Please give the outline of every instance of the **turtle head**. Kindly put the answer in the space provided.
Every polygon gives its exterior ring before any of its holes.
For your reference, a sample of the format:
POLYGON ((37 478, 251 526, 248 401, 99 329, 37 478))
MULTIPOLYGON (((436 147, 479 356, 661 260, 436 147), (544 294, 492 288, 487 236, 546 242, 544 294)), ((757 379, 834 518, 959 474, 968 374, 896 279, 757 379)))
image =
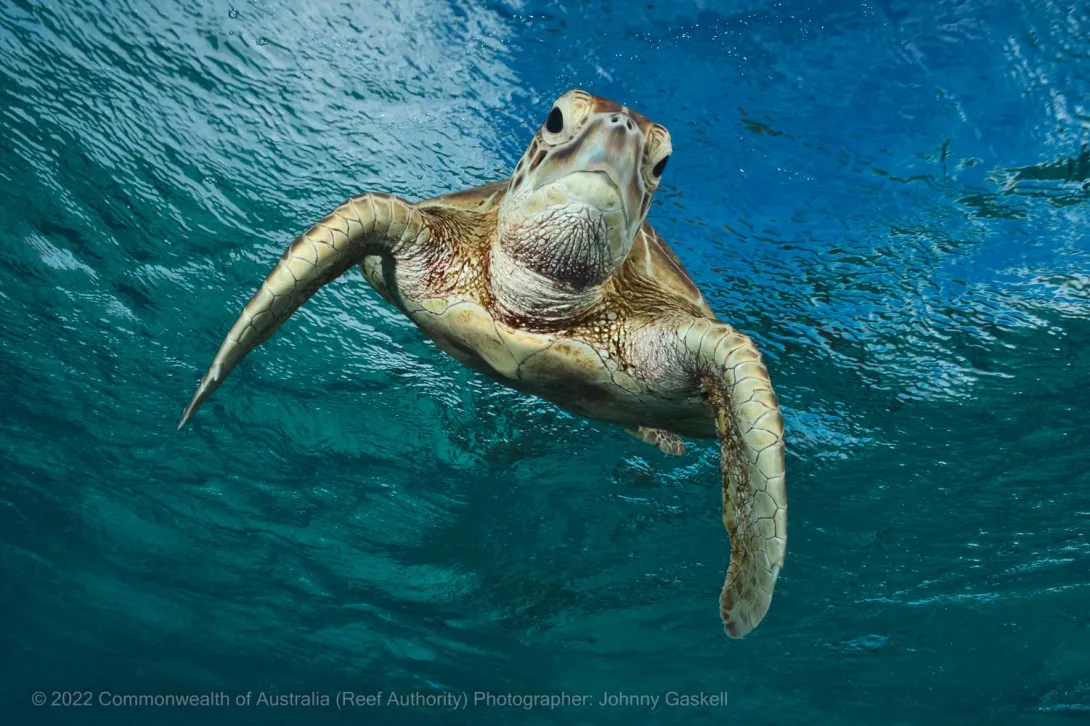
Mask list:
POLYGON ((500 253, 513 264, 553 282, 561 288, 576 291, 601 284, 620 267, 630 251, 671 153, 670 135, 664 127, 627 108, 579 90, 571 90, 555 101, 516 167, 499 212, 497 240, 500 253))

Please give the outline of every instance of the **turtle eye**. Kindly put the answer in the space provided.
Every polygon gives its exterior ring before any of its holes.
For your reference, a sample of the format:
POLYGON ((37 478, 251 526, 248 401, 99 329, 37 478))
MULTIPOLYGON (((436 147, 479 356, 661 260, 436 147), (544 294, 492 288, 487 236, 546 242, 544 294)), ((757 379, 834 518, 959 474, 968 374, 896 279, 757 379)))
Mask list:
POLYGON ((668 154, 667 156, 660 160, 652 169, 652 173, 655 178, 659 178, 663 173, 667 165, 667 163, 670 157, 668 154))
POLYGON ((545 123, 545 128, 551 133, 559 133, 563 130, 564 122, 563 114, 559 108, 560 107, 553 107, 545 123))

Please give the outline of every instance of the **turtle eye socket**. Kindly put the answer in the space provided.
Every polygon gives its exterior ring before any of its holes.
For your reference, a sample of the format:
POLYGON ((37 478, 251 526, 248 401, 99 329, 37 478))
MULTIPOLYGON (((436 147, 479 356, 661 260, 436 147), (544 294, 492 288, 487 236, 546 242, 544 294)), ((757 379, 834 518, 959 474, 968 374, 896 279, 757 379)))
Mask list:
POLYGON ((655 178, 659 178, 663 173, 667 165, 670 156, 668 155, 662 159, 654 166, 652 170, 652 174, 655 178))
POLYGON ((554 134, 559 133, 563 130, 564 124, 564 117, 559 107, 553 107, 546 121, 545 126, 546 130, 554 134))

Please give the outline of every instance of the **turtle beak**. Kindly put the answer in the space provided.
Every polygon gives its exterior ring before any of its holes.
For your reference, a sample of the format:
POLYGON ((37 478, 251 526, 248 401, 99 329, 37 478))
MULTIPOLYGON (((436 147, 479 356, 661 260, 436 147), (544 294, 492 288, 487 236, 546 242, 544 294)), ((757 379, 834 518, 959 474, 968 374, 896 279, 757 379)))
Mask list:
POLYGON ((611 113, 600 113, 588 122, 578 136, 564 147, 556 150, 544 161, 534 188, 540 188, 566 176, 582 172, 598 172, 605 176, 623 205, 625 217, 630 226, 638 220, 645 191, 640 171, 644 140, 638 124, 624 110, 611 113))

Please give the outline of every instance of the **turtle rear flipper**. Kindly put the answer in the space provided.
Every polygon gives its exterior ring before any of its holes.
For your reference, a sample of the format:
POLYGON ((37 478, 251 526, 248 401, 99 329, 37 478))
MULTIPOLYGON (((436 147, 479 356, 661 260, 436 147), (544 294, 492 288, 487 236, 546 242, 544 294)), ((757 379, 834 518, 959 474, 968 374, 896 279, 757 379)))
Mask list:
POLYGON ((685 453, 686 447, 681 438, 676 434, 663 430, 642 426, 637 428, 625 428, 627 432, 639 439, 658 448, 665 454, 669 456, 679 456, 685 453))

